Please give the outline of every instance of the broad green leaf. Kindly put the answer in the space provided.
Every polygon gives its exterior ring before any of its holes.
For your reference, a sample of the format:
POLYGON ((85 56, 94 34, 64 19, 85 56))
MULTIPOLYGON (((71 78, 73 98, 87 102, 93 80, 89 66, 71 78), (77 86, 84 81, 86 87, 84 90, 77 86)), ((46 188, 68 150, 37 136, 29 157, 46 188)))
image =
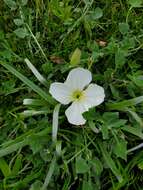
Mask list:
POLYGON ((120 182, 124 181, 123 180, 123 178, 121 174, 121 173, 117 167, 115 163, 108 152, 107 151, 104 147, 103 143, 99 143, 99 146, 102 153, 104 159, 106 163, 111 170, 118 180, 120 182))
POLYGON ((140 75, 136 76, 129 76, 130 79, 139 87, 143 88, 143 75, 140 75))
POLYGON ((13 0, 4 0, 4 1, 7 5, 10 9, 11 7, 11 10, 15 10, 17 7, 17 5, 15 1, 13 0))
POLYGON ((118 49, 118 50, 115 54, 115 62, 116 68, 120 68, 125 64, 126 60, 126 54, 124 50, 120 49, 118 49))
POLYGON ((23 25, 24 23, 22 19, 15 19, 13 20, 16 25, 19 26, 23 25))
POLYGON ((100 160, 96 157, 94 158, 89 162, 92 164, 92 167, 97 175, 100 176, 100 174, 101 174, 103 170, 103 166, 100 160))
POLYGON ((91 180, 87 181, 84 180, 82 186, 82 190, 94 190, 92 185, 91 180))
POLYGON ((123 139, 119 139, 118 142, 117 141, 114 147, 114 152, 117 156, 118 157, 119 157, 125 160, 127 159, 127 142, 123 139))
POLYGON ((123 35, 128 33, 129 29, 129 27, 128 23, 119 23, 119 30, 123 35))
POLYGON ((70 60, 70 64, 71 66, 75 66, 79 64, 80 63, 81 53, 80 49, 76 48, 72 55, 70 60))
POLYGON ((78 157, 76 160, 76 171, 77 175, 79 173, 85 173, 89 171, 89 166, 86 161, 87 160, 82 159, 84 158, 78 157))
POLYGON ((37 181, 35 182, 31 185, 30 190, 41 190, 42 185, 43 185, 41 181, 37 181))
POLYGON ((91 18, 91 19, 95 20, 101 18, 103 16, 103 12, 101 8, 98 7, 94 10, 95 11, 90 14, 91 18))
POLYGON ((18 78, 24 83, 28 86, 38 94, 49 103, 52 104, 54 104, 55 101, 54 101, 50 95, 49 95, 36 85, 30 80, 19 72, 12 66, 6 63, 4 63, 0 62, 0 64, 6 68, 8 70, 14 75, 18 78))
POLYGON ((9 176, 11 173, 11 171, 7 163, 4 158, 0 158, 0 169, 3 174, 5 178, 9 176))
POLYGON ((14 33, 20 38, 24 38, 28 36, 29 34, 26 28, 19 28, 15 30, 14 33))
POLYGON ((129 4, 133 7, 141 7, 141 5, 143 2, 142 0, 129 0, 129 4))

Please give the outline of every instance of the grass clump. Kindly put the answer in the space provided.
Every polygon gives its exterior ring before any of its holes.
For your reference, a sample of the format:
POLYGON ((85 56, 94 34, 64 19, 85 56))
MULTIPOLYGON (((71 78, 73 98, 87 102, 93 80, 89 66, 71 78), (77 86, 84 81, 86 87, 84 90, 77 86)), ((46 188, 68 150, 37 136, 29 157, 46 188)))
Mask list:
POLYGON ((142 33, 143 19, 143 6, 142 1, 138 0, 105 0, 95 1, 91 0, 77 1, 65 0, 61 1, 55 0, 52 1, 34 0, 29 1, 25 0, 2 0, 0 8, 0 44, 0 68, 1 72, 0 101, 0 128, 1 132, 0 141, 0 190, 21 190, 19 189, 39 190, 53 189, 54 190, 105 190, 109 189, 118 190, 137 190, 142 189, 143 177, 143 153, 142 149, 143 129, 143 98, 142 94, 143 86, 143 75, 142 66, 143 56, 142 52, 143 46, 143 37, 142 33), (93 108, 83 115, 87 120, 86 125, 76 127, 69 124, 65 116, 65 107, 58 105, 49 94, 49 87, 52 82, 57 81, 63 82, 71 69, 78 66, 91 70, 93 77, 93 81, 104 87, 106 95, 105 102, 97 108, 93 108))

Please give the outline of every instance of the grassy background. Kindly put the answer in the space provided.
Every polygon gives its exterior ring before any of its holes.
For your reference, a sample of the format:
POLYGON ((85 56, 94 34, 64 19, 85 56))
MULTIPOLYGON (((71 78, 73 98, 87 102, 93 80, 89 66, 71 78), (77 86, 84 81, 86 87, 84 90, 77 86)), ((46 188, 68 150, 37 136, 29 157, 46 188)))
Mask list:
POLYGON ((50 1, 46 0, 1 0, 0 11, 0 71, 1 75, 0 82, 0 128, 1 132, 0 141, 0 190, 44 190, 48 189, 53 190, 111 190, 142 190, 143 176, 143 153, 142 149, 143 129, 143 98, 142 94, 143 88, 143 68, 142 64, 143 58, 143 5, 141 0, 131 0, 127 1, 119 0, 89 0, 77 1, 65 0, 61 1, 55 0, 50 1), (53 111, 56 104, 49 95, 48 90, 51 83, 55 81, 63 82, 71 69, 78 66, 88 68, 92 73, 94 82, 104 87, 106 95, 105 102, 101 105, 84 114, 87 121, 86 125, 77 127, 70 125, 67 121, 64 113, 65 109, 64 105, 60 108, 59 117, 59 127, 56 144, 52 140, 52 123, 53 111), (35 77, 27 66, 24 60, 27 57, 37 69, 46 79, 46 86, 42 85, 35 77), (71 57, 76 48, 81 49, 81 56, 80 63, 71 63, 71 57), (36 101, 31 105, 23 105, 23 100, 27 98, 32 98, 36 101), (26 110, 30 112, 23 112, 26 110))

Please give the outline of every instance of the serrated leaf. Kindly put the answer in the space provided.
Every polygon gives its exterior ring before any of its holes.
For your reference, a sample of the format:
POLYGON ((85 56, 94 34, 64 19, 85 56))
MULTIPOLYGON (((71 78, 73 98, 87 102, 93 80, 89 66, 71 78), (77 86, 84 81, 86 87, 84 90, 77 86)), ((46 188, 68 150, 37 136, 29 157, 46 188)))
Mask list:
POLYGON ((143 2, 142 0, 129 0, 129 4, 133 7, 141 7, 141 5, 143 2))
POLYGON ((89 171, 89 167, 86 161, 87 160, 85 160, 82 158, 78 157, 76 160, 76 173, 85 173, 89 171))
POLYGON ((4 0, 4 1, 7 5, 10 9, 11 7, 11 10, 15 10, 17 7, 17 5, 15 1, 13 0, 4 0))
POLYGON ((19 28, 15 30, 14 33, 20 38, 24 38, 29 35, 29 34, 26 28, 19 28))
POLYGON ((16 25, 19 26, 23 25, 23 23, 24 23, 22 19, 15 19, 13 20, 16 25))
POLYGON ((71 57, 70 62, 71 65, 74 66, 78 65, 80 63, 81 53, 80 49, 76 48, 71 57))

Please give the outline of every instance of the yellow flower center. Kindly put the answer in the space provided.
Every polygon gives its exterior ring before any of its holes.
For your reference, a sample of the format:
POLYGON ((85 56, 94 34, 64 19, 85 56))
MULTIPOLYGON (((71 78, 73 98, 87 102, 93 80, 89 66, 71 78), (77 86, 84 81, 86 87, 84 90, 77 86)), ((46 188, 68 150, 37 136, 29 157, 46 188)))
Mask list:
POLYGON ((79 90, 77 90, 73 92, 72 96, 72 100, 74 101, 77 100, 75 101, 79 101, 83 100, 84 96, 84 92, 79 90))

